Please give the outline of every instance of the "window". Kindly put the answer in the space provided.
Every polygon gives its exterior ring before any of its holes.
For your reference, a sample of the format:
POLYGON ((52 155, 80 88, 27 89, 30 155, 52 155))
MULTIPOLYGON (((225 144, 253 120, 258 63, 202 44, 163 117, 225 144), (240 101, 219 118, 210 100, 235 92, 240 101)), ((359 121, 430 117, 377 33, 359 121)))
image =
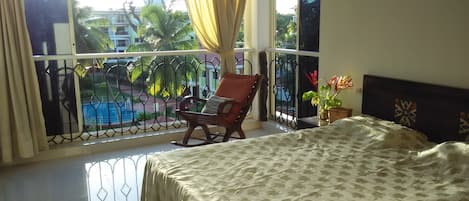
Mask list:
POLYGON ((140 38, 136 38, 134 39, 135 43, 142 43, 143 42, 143 38, 139 37, 140 38))
POLYGON ((299 9, 299 24, 298 31, 299 35, 298 44, 298 49, 308 51, 319 52, 319 31, 320 23, 319 25, 320 17, 320 0, 309 0, 307 1, 301 1, 299 9))
POLYGON ((124 15, 119 15, 115 16, 117 17, 117 23, 126 23, 126 19, 124 15))
MULTIPOLYGON (((276 0, 276 12, 275 19, 276 25, 275 30, 275 44, 276 48, 289 49, 307 51, 311 53, 315 53, 319 52, 319 30, 320 8, 320 0, 302 0, 292 1, 276 0)), ((278 86, 275 107, 282 108, 282 112, 292 116, 301 117, 312 116, 316 113, 309 103, 291 97, 289 94, 303 93, 312 89, 308 79, 304 75, 318 69, 319 58, 316 56, 300 56, 296 54, 283 54, 277 53, 276 58, 285 62, 278 64, 275 68, 276 86, 278 86)))
POLYGON ((123 47, 127 46, 127 40, 118 40, 117 43, 117 47, 123 47))
POLYGON ((281 0, 276 0, 276 16, 275 39, 275 44, 277 48, 294 49, 319 52, 319 28, 320 6, 320 0, 285 1, 281 0))
POLYGON ((293 49, 297 49, 297 17, 296 13, 297 5, 297 1, 292 1, 276 0, 276 21, 275 40, 275 44, 277 48, 293 49))
POLYGON ((116 35, 128 35, 128 32, 126 31, 126 27, 122 26, 120 26, 116 28, 116 35))
MULTIPOLYGON (((55 54, 53 45, 59 40, 65 40, 61 35, 55 35, 53 26, 57 23, 72 24, 75 26, 69 28, 69 33, 74 34, 75 41, 66 41, 64 42, 70 44, 70 48, 75 48, 77 53, 97 53, 108 52, 112 50, 117 40, 115 37, 119 37, 126 36, 129 42, 127 46, 137 45, 141 44, 141 47, 145 47, 150 51, 162 49, 167 50, 176 50, 199 49, 200 47, 195 34, 192 30, 184 0, 164 1, 130 0, 51 0, 45 1, 29 0, 25 0, 26 13, 31 37, 35 49, 34 54, 42 54, 44 48, 43 41, 47 42, 48 54, 55 54), (156 8, 163 9, 165 17, 158 18, 167 20, 168 22, 154 20, 152 16, 155 12, 151 10, 156 8), (161 30, 166 30, 160 33, 173 36, 169 37, 153 34, 147 27, 162 27, 161 30), (69 4, 73 13, 73 18, 69 20, 68 9, 69 4), (190 40, 194 41, 189 48, 186 42, 184 46, 182 41, 187 41, 190 40), (46 12, 51 10, 55 12, 46 12), (178 34, 179 32, 187 34, 178 34)), ((244 28, 242 23, 239 36, 236 42, 236 47, 244 47, 244 28)))
MULTIPOLYGON (((152 0, 52 0, 43 1, 33 0, 24 0, 26 17, 34 55, 53 55, 76 56, 73 54, 94 53, 100 53, 165 50, 178 50, 201 49, 197 38, 192 29, 184 0, 152 0), (157 21, 151 16, 156 13, 160 15, 157 21), (154 30, 155 26, 161 30, 154 30), (153 12, 156 10, 165 12, 153 12)), ((106 125, 100 119, 94 120, 96 124, 86 124, 86 113, 80 104, 106 100, 118 102, 128 98, 126 93, 118 97, 100 98, 102 94, 107 94, 114 85, 107 85, 106 79, 128 79, 128 76, 120 76, 119 72, 111 72, 119 75, 106 77, 102 70, 113 66, 112 59, 101 56, 96 56, 100 58, 74 61, 71 59, 42 62, 36 62, 36 65, 46 120, 47 134, 76 133, 79 129, 91 131, 105 129, 98 126, 106 125), (89 71, 75 68, 73 72, 71 68, 84 66, 89 71), (102 69, 94 69, 93 66, 104 66, 102 69), (78 77, 76 72, 83 74, 78 77), (95 72, 95 76, 89 76, 95 72)), ((244 35, 241 30, 240 36, 237 41, 237 47, 243 47, 244 35)), ((208 72, 205 79, 207 84, 211 83, 216 84, 216 80, 210 79, 210 75, 219 76, 208 72)), ((135 62, 144 56, 132 58, 128 63, 135 62)), ((150 75, 147 68, 141 77, 150 75)), ((143 89, 146 85, 139 82, 137 86, 143 89)), ((118 67, 125 59, 117 59, 118 67)), ((145 57, 139 64, 146 65, 145 57)), ((139 81, 146 82, 142 77, 139 81)))

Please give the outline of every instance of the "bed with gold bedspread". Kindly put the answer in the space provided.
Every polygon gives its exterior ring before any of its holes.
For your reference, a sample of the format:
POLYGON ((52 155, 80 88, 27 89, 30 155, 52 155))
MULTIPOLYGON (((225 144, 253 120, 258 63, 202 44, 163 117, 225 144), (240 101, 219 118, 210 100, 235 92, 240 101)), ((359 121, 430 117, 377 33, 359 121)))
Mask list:
POLYGON ((154 155, 147 161, 142 189, 142 201, 153 201, 260 201, 276 200, 283 201, 311 201, 315 200, 326 201, 356 201, 369 200, 396 201, 400 200, 425 201, 469 201, 469 144, 462 142, 448 142, 437 144, 429 142, 424 134, 388 121, 369 116, 357 116, 337 121, 328 126, 256 138, 187 149, 183 149, 154 155))

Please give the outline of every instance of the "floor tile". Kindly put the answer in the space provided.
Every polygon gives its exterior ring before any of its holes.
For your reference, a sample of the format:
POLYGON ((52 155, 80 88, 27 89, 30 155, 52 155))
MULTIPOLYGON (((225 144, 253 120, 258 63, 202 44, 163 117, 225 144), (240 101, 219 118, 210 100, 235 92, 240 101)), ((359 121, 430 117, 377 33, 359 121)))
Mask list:
MULTIPOLYGON (((37 163, 10 167, 0 169, 0 201, 102 201, 114 201, 118 200, 135 201, 140 200, 140 194, 144 168, 147 158, 154 153, 169 151, 182 148, 168 143, 164 144, 133 149, 122 150, 113 152, 95 154, 84 156, 55 160, 50 160, 37 163)), ((248 132, 248 137, 259 137, 267 135, 289 131, 289 129, 272 122, 264 122, 263 129, 253 130, 248 132)))

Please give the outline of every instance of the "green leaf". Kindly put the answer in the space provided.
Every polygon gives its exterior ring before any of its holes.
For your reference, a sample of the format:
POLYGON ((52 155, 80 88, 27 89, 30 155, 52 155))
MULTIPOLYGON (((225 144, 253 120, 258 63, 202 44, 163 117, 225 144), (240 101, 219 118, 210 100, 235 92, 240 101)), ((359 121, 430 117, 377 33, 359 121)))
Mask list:
POLYGON ((105 18, 99 17, 92 17, 94 18, 89 18, 82 21, 85 24, 89 26, 98 27, 109 26, 109 20, 105 18))
POLYGON ((317 96, 317 92, 313 91, 306 91, 308 92, 304 92, 302 95, 302 100, 305 101, 311 100, 313 97, 317 96))
POLYGON ((330 87, 326 85, 322 85, 321 87, 320 85, 320 90, 322 91, 326 91, 330 90, 330 87))
POLYGON ((154 49, 150 43, 145 42, 143 43, 136 44, 132 44, 125 50, 128 52, 138 52, 153 51, 154 49))
POLYGON ((326 101, 326 109, 329 109, 333 107, 338 107, 342 105, 342 101, 336 98, 332 99, 330 99, 326 101))
POLYGON ((311 100, 311 104, 314 106, 320 105, 319 104, 321 100, 319 96, 314 96, 311 100))
POLYGON ((155 83, 157 82, 153 83, 152 83, 148 89, 148 93, 153 96, 157 96, 155 95, 160 91, 160 87, 159 83, 155 83))
POLYGON ((128 80, 132 83, 134 83, 142 73, 142 69, 137 67, 134 63, 130 63, 126 68, 127 68, 127 72, 128 80))
POLYGON ((186 87, 183 85, 182 85, 178 87, 177 92, 177 96, 182 96, 183 92, 185 91, 187 87, 186 87))
POLYGON ((130 70, 130 79, 129 79, 131 83, 133 83, 139 78, 142 73, 143 73, 142 68, 138 67, 134 68, 131 72, 130 70))
POLYGON ((103 61, 105 59, 96 59, 95 62, 96 60, 95 67, 100 69, 104 68, 103 61))

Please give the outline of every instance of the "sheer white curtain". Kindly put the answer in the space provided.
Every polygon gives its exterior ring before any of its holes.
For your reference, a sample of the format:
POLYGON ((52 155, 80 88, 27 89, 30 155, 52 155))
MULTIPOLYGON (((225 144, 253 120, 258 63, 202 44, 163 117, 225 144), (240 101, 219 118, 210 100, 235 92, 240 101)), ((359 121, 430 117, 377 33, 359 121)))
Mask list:
POLYGON ((236 67, 234 57, 234 52, 235 42, 237 37, 244 12, 246 3, 246 0, 186 0, 186 4, 188 9, 193 28, 203 46, 210 51, 218 53, 221 59, 221 72, 222 76, 225 72, 236 73, 236 67))
POLYGON ((23 0, 0 0, 0 162, 8 163, 18 158, 24 158, 31 157, 40 151, 48 149, 46 134, 38 83, 35 66, 32 57, 32 51, 24 11, 24 4, 23 0))

